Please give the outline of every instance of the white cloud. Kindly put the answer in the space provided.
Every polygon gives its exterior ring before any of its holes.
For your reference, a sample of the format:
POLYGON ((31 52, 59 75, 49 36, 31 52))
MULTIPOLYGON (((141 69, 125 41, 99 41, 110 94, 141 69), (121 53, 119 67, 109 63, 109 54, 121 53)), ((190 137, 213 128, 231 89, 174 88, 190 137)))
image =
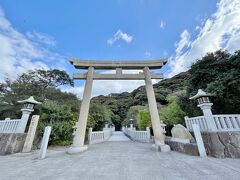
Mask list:
POLYGON ((164 29, 166 25, 167 24, 163 21, 161 21, 160 24, 160 29, 164 29))
POLYGON ((64 58, 60 55, 56 53, 51 52, 45 45, 52 46, 56 45, 54 39, 47 35, 40 33, 33 32, 33 33, 29 32, 25 35, 16 30, 12 25, 9 20, 5 17, 3 9, 0 8, 0 42, 1 46, 0 51, 0 82, 4 80, 7 76, 8 78, 12 79, 16 78, 17 74, 20 74, 28 70, 38 68, 46 69, 49 68, 48 62, 51 61, 54 67, 58 66, 62 66, 64 62, 64 58))
POLYGON ((127 43, 128 43, 128 44, 132 42, 133 38, 134 37, 128 34, 123 32, 119 29, 113 36, 114 37, 109 38, 107 41, 107 42, 109 45, 113 45, 116 41, 121 40, 122 40, 127 43))
POLYGON ((151 58, 151 53, 147 51, 147 52, 144 53, 145 57, 149 58, 150 56, 151 58))
MULTIPOLYGON (((107 95, 111 93, 115 93, 130 92, 139 87, 140 86, 144 85, 146 83, 142 80, 94 80, 93 82, 92 97, 94 97, 100 95, 107 95)), ((84 85, 83 85, 79 87, 69 87, 64 90, 65 91, 70 92, 76 94, 81 100, 83 93, 84 89, 84 85)), ((136 74, 143 71, 140 70, 124 70, 123 73, 134 74, 136 74)), ((105 74, 108 73, 115 73, 115 71, 103 71, 105 72, 100 72, 105 74)), ((155 83, 159 82, 159 80, 157 80, 153 79, 152 82, 155 83)))
POLYGON ((29 39, 35 42, 36 42, 44 44, 51 46, 55 46, 56 44, 56 42, 53 37, 50 36, 46 34, 38 32, 32 31, 34 32, 27 32, 26 34, 29 39))
POLYGON ((189 33, 185 30, 182 32, 180 41, 177 44, 176 50, 176 54, 170 58, 170 73, 167 75, 170 77, 180 72, 188 70, 195 61, 203 56, 208 52, 213 52, 220 49, 226 49, 232 52, 236 50, 240 49, 240 0, 221 0, 217 5, 217 9, 215 13, 211 15, 211 17, 207 19, 203 25, 197 27, 198 33, 195 39, 191 40, 190 39, 189 33))
POLYGON ((176 47, 176 53, 177 57, 179 54, 180 56, 182 52, 185 47, 187 47, 185 48, 189 47, 190 43, 190 35, 188 31, 186 30, 184 30, 181 34, 180 36, 181 38, 179 42, 175 44, 177 45, 175 45, 176 47))

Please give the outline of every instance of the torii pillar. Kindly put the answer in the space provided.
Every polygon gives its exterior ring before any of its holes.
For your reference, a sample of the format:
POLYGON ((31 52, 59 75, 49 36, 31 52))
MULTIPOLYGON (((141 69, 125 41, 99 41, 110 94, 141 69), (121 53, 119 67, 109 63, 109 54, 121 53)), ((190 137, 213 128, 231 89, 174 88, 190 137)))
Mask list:
POLYGON ((151 78, 151 74, 149 68, 147 67, 146 66, 143 70, 145 77, 145 82, 146 90, 148 101, 149 109, 151 118, 152 126, 154 134, 154 139, 155 143, 153 147, 162 152, 166 152, 170 151, 170 147, 164 143, 165 135, 164 129, 161 126, 160 119, 157 107, 154 91, 151 78))
POLYGON ((88 69, 83 96, 83 98, 81 104, 80 112, 78 121, 76 125, 76 130, 74 133, 73 143, 69 149, 67 149, 67 153, 72 154, 78 153, 83 151, 87 150, 87 146, 84 146, 84 142, 86 130, 90 102, 92 89, 93 79, 94 68, 93 67, 89 67, 88 69))

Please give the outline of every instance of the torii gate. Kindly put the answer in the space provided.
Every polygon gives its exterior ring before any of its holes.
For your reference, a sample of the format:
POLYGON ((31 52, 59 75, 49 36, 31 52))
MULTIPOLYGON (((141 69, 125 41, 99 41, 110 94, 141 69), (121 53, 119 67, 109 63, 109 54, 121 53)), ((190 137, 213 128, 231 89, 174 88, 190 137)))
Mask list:
POLYGON ((92 89, 93 80, 145 80, 146 89, 149 107, 152 125, 153 130, 154 134, 155 146, 157 150, 164 151, 170 151, 169 146, 164 143, 165 136, 163 128, 161 127, 160 120, 155 97, 154 91, 151 79, 163 79, 163 73, 151 73, 149 69, 160 69, 167 62, 164 60, 136 61, 104 61, 82 60, 73 59, 69 61, 75 68, 80 69, 87 69, 87 73, 74 74, 73 77, 75 79, 85 79, 86 81, 81 105, 79 118, 76 124, 76 130, 74 134, 73 143, 67 151, 70 154, 78 153, 86 150, 87 146, 84 143, 87 122, 92 89), (102 74, 94 72, 94 69, 101 70, 111 70, 116 69, 116 74, 102 74), (142 70, 144 71, 137 74, 123 74, 121 70, 142 70))

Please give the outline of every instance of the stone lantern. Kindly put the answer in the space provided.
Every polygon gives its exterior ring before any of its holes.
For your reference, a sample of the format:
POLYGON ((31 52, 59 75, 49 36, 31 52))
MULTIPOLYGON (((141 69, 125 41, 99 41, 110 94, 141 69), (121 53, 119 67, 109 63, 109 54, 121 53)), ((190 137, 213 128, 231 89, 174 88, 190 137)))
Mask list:
POLYGON ((130 129, 133 130, 133 123, 134 119, 129 119, 130 125, 130 129))
POLYGON ((107 130, 108 126, 108 122, 105 122, 105 127, 107 130))
POLYGON ((205 117, 208 128, 211 131, 215 131, 217 130, 216 125, 214 121, 213 116, 211 109, 211 106, 214 104, 210 102, 209 97, 213 96, 214 95, 205 92, 201 89, 199 89, 196 95, 189 98, 190 99, 196 99, 198 102, 198 107, 200 107, 203 112, 204 117, 205 117))
POLYGON ((36 101, 33 97, 33 96, 28 97, 30 98, 20 101, 18 101, 18 103, 22 103, 23 104, 23 108, 21 109, 22 113, 21 122, 19 126, 18 127, 18 133, 24 133, 30 114, 34 111, 34 106, 38 104, 42 104, 40 102, 36 101))

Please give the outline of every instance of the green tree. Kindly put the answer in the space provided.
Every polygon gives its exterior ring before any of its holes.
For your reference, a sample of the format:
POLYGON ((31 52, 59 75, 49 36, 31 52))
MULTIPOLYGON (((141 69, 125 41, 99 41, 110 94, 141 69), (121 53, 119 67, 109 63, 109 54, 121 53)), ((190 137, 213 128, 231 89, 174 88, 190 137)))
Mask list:
POLYGON ((178 102, 178 100, 176 96, 167 96, 168 104, 160 109, 160 119, 164 121, 167 125, 171 125, 178 124, 178 123, 183 124, 184 120, 184 116, 185 114, 181 108, 178 102))
POLYGON ((129 120, 131 119, 135 120, 133 122, 134 126, 138 128, 138 127, 140 123, 140 111, 148 108, 146 106, 142 106, 138 105, 136 106, 131 106, 128 111, 125 119, 122 123, 123 126, 125 126, 129 124, 129 120))
POLYGON ((139 113, 140 117, 139 127, 141 130, 145 130, 147 126, 148 127, 151 127, 151 119, 149 110, 145 109, 143 111, 142 109, 139 113))
POLYGON ((105 123, 108 122, 108 123, 111 122, 111 118, 112 112, 103 105, 101 104, 95 103, 91 103, 89 112, 88 125, 89 126, 95 130, 102 130, 102 127, 103 129, 105 123))
POLYGON ((62 71, 54 69, 52 70, 41 70, 29 71, 19 76, 16 80, 12 81, 7 78, 4 83, 0 83, 0 99, 2 103, 0 105, 0 119, 4 116, 14 118, 18 117, 21 113, 20 111, 21 105, 16 101, 25 99, 30 96, 34 96, 37 101, 43 102, 47 99, 53 100, 53 94, 56 100, 62 100, 61 95, 67 96, 68 98, 75 101, 77 99, 76 96, 69 93, 63 93, 55 88, 61 85, 73 85, 73 81, 65 71, 62 71))
POLYGON ((27 98, 32 95, 33 95, 36 100, 42 102, 42 105, 36 106, 33 114, 40 114, 40 118, 37 135, 41 137, 45 126, 52 125, 52 132, 50 138, 50 144, 66 145, 71 143, 72 135, 72 128, 75 124, 79 113, 79 106, 80 102, 74 94, 63 92, 56 88, 62 85, 73 85, 72 79, 69 76, 65 71, 53 70, 36 70, 34 71, 30 71, 19 76, 16 80, 12 81, 6 78, 5 82, 0 84, 0 119, 7 117, 14 118, 19 118, 21 115, 21 104, 17 103, 18 100, 22 100, 27 98))
MULTIPOLYGON (((226 51, 216 51, 218 52, 208 54, 191 66, 191 68, 189 71, 190 76, 189 76, 187 96, 186 98, 191 96, 195 94, 198 89, 203 89, 208 92, 217 95, 211 99, 214 103, 213 108, 213 113, 240 113, 240 108, 235 108, 240 106, 240 100, 239 96, 240 92, 240 51, 236 51, 234 54, 230 54, 226 51)), ((188 109, 190 109, 188 105, 185 103, 186 112, 190 113, 188 109)))
POLYGON ((52 130, 50 138, 50 144, 61 145, 67 145, 71 144, 72 138, 73 128, 72 128, 75 124, 77 120, 77 112, 73 112, 71 106, 54 101, 50 100, 46 100, 42 105, 42 108, 40 118, 38 129, 38 135, 41 137, 45 126, 51 126, 52 130))

